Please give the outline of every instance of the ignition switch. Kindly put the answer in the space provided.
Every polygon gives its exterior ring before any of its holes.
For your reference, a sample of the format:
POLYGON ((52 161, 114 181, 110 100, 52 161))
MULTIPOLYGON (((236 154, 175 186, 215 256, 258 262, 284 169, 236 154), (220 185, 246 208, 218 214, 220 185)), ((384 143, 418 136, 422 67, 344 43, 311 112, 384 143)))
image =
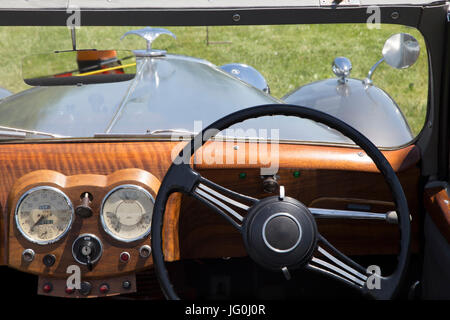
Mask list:
POLYGON ((93 235, 80 235, 74 242, 72 248, 72 254, 76 261, 87 266, 89 270, 92 270, 93 264, 98 261, 102 254, 102 245, 99 239, 93 235))

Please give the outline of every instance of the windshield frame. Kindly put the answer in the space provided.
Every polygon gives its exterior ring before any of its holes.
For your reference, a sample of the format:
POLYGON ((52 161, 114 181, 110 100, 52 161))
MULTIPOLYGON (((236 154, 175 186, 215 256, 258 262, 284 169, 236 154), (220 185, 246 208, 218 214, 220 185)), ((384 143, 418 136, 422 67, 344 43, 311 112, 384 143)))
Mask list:
MULTIPOLYGON (((366 23, 369 15, 368 9, 377 2, 368 2, 360 6, 349 6, 319 7, 315 6, 304 7, 300 6, 236 7, 194 8, 190 7, 168 8, 142 8, 138 10, 131 8, 109 9, 78 8, 82 16, 82 24, 86 26, 112 26, 116 25, 127 26, 147 26, 149 20, 155 25, 164 26, 198 26, 209 25, 213 26, 232 25, 266 25, 289 24, 366 23)), ((440 117, 444 112, 444 106, 441 102, 443 96, 442 77, 444 69, 444 49, 446 37, 448 5, 445 1, 441 1, 425 4, 416 2, 409 4, 382 4, 377 6, 381 9, 380 23, 397 24, 416 28, 422 33, 427 47, 429 66, 429 96, 427 109, 426 124, 420 133, 411 143, 418 145, 423 154, 428 154, 422 163, 423 175, 431 174, 437 170, 438 164, 439 147, 448 143, 441 141, 442 137, 439 129, 440 117)), ((66 9, 45 9, 31 10, 25 6, 22 10, 0 8, 0 25, 17 26, 66 26, 68 16, 73 12, 66 9)))

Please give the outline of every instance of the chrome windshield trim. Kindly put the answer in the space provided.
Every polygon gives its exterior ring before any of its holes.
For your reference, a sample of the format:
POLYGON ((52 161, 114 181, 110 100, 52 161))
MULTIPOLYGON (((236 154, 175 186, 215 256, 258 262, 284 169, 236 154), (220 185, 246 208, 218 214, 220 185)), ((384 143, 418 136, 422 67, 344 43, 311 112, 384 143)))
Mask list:
POLYGON ((13 132, 29 134, 34 135, 38 135, 47 136, 55 138, 69 138, 69 136, 67 136, 56 134, 31 130, 16 128, 9 127, 5 126, 0 126, 0 130, 2 131, 6 131, 13 132))

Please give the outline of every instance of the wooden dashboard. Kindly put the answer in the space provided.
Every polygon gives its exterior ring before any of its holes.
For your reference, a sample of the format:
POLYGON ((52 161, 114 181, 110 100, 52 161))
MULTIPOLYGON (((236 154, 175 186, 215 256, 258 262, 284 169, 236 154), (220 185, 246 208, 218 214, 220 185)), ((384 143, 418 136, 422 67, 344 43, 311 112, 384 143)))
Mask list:
MULTIPOLYGON (((171 163, 172 157, 184 143, 163 141, 93 141, 89 142, 58 142, 7 144, 0 145, 0 264, 40 276, 40 283, 53 279, 59 279, 58 286, 63 286, 67 265, 76 264, 69 247, 75 238, 82 233, 91 233, 100 238, 104 246, 104 253, 91 271, 81 265, 83 277, 87 279, 110 279, 110 283, 141 270, 151 268, 152 260, 140 258, 138 251, 141 246, 150 243, 149 238, 127 244, 119 243, 106 235, 98 221, 100 203, 108 191, 120 184, 135 184, 144 188, 155 197, 160 183, 171 163), (30 243, 20 235, 14 222, 14 212, 18 199, 27 189, 43 185, 50 185, 63 191, 76 206, 80 201, 80 194, 87 192, 93 195, 92 205, 93 215, 88 218, 77 217, 67 235, 58 242, 44 246, 30 243), (22 252, 29 247, 37 253, 32 263, 23 263, 22 252), (56 258, 56 263, 50 267, 42 265, 42 257, 52 253, 56 258), (124 251, 130 252, 130 260, 126 264, 119 262, 119 254, 124 251)), ((395 209, 388 187, 373 163, 360 149, 339 147, 283 144, 276 146, 279 156, 277 179, 279 184, 285 187, 287 195, 302 201, 305 205, 321 208, 347 209, 353 206, 362 207, 374 212, 384 212, 395 209)), ((203 205, 184 195, 173 194, 167 206, 164 227, 164 251, 166 260, 173 261, 185 258, 224 257, 245 255, 240 236, 233 228, 203 205)), ((347 254, 392 254, 397 252, 398 236, 397 226, 379 222, 320 220, 319 231, 333 244, 347 254)), ((262 159, 253 160, 247 156, 252 149, 252 143, 233 143, 224 156, 231 152, 234 160, 225 164, 203 162, 192 159, 194 168, 205 177, 223 186, 246 195, 261 198, 272 194, 264 192, 261 175, 262 159)), ((418 196, 420 151, 414 145, 399 150, 383 152, 398 175, 407 197, 413 223, 413 250, 418 249, 418 196)), ((210 142, 204 149, 211 148, 217 152, 219 144, 210 142)), ((123 293, 120 288, 113 293, 123 293)))

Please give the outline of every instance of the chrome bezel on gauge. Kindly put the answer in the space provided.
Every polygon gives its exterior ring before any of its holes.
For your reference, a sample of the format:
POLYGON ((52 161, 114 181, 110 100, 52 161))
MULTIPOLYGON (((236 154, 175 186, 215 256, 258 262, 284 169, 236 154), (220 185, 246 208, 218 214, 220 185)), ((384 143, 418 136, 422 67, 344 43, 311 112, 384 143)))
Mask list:
POLYGON ((141 191, 149 198, 154 206, 155 202, 154 197, 144 188, 137 185, 129 184, 123 184, 125 185, 120 185, 114 188, 108 192, 102 201, 100 212, 100 218, 103 229, 108 235, 117 240, 123 242, 129 243, 137 241, 143 239, 149 235, 151 230, 152 222, 150 222, 149 228, 145 233, 138 237, 129 239, 120 237, 111 232, 109 228, 107 227, 106 222, 104 218, 103 211, 105 203, 110 196, 115 192, 121 189, 131 188, 136 190, 141 191))
POLYGON ((14 212, 16 226, 19 231, 24 238, 33 243, 40 245, 45 245, 54 243, 58 241, 64 237, 68 232, 71 228, 73 223, 74 217, 74 208, 68 196, 63 192, 59 189, 54 187, 48 186, 39 186, 30 189, 23 193, 19 199, 16 205, 15 210, 15 214, 14 212), (50 240, 41 240, 41 241, 34 239, 28 235, 25 232, 20 225, 18 215, 18 210, 24 199, 32 193, 39 190, 45 190, 43 189, 53 191, 61 195, 62 195, 70 209, 71 214, 70 215, 70 220, 63 232, 55 238, 50 240))

